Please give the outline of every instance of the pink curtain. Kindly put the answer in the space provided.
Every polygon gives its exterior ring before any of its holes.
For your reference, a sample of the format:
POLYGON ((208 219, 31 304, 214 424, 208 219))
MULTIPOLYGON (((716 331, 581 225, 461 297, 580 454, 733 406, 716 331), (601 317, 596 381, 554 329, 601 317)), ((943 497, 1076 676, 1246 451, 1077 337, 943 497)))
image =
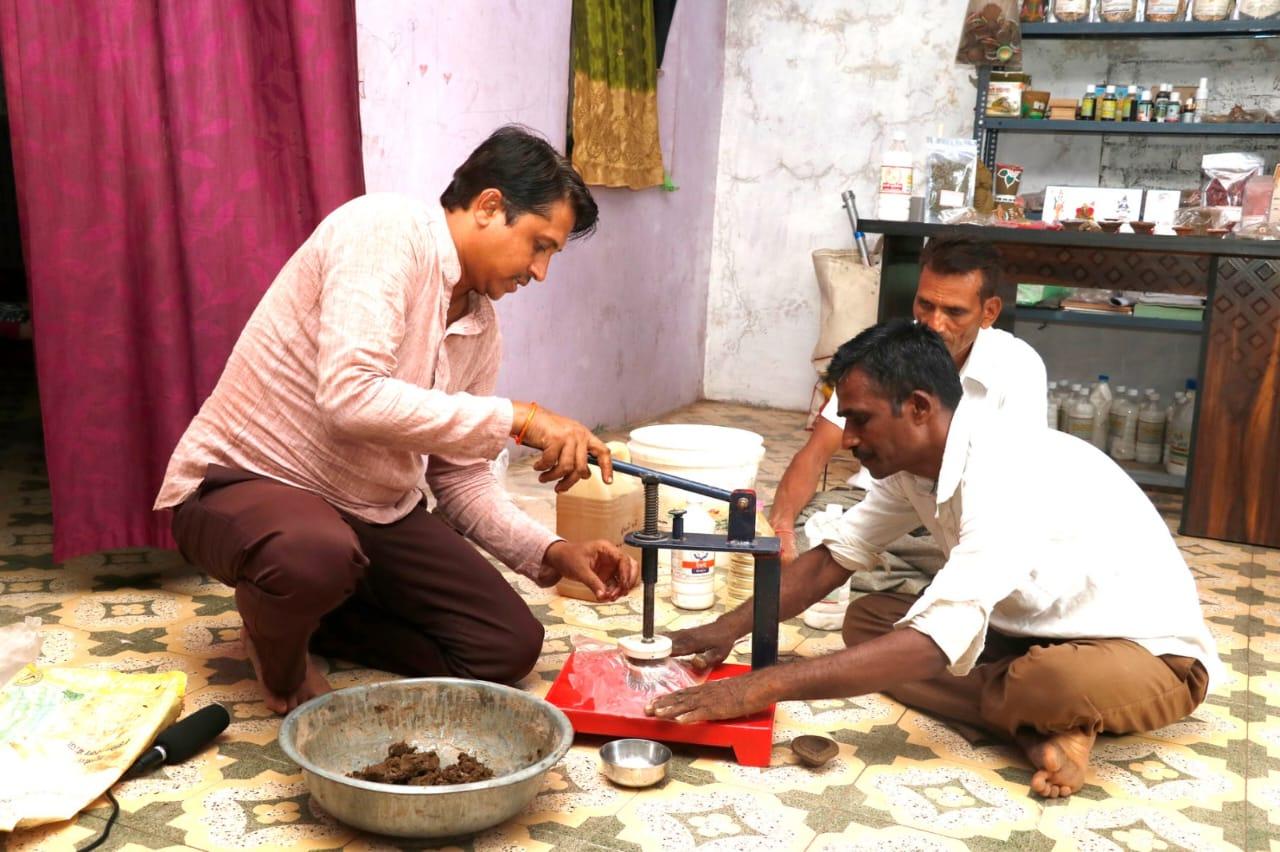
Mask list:
POLYGON ((46 453, 53 498, 55 560, 114 547, 170 544, 167 519, 150 509, 172 448, 215 383, 239 332, 273 276, 324 215, 363 190, 353 0, 132 0, 101 2, 0 1, 0 31, 24 249, 29 278, 46 453))

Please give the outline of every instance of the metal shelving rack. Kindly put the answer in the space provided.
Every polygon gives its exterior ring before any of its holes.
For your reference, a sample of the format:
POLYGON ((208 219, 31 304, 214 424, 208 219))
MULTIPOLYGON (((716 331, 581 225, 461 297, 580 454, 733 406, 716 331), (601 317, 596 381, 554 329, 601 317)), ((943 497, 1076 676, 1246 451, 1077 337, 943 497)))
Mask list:
MULTIPOLYGON (((1170 124, 1147 122, 1058 121, 986 116, 992 67, 984 66, 978 69, 974 132, 982 159, 989 169, 995 169, 998 135, 1002 132, 1030 133, 1219 136, 1280 136, 1280 124, 1231 123, 1170 124)), ((1051 23, 1026 23, 1021 26, 1022 40, 1129 39, 1217 39, 1240 38, 1252 39, 1280 37, 1280 19, 1263 21, 1246 20, 1211 22, 1185 21, 1163 23, 1149 22, 1114 23, 1100 22, 1051 23)))

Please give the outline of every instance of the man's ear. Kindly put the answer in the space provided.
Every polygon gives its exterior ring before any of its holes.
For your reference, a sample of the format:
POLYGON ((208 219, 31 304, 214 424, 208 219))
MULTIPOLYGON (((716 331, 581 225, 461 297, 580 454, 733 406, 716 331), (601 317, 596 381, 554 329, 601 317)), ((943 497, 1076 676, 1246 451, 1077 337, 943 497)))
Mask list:
POLYGON ((485 188, 473 200, 470 208, 475 219, 477 226, 481 228, 487 227, 491 224, 505 222, 505 206, 502 191, 496 188, 485 188))
POLYGON ((982 315, 981 328, 990 328, 999 316, 1002 310, 1003 303, 1001 297, 997 296, 992 296, 984 301, 982 305, 982 315))
POLYGON ((914 425, 921 425, 932 417, 938 406, 938 402, 934 397, 922 390, 916 388, 904 403, 906 410, 910 417, 911 421, 914 425))

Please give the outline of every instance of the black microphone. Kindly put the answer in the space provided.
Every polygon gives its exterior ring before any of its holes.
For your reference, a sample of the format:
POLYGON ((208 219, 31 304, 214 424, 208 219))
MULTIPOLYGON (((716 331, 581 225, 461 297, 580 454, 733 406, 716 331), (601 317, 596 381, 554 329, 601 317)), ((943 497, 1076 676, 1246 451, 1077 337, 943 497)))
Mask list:
POLYGON ((152 746, 137 759, 124 774, 126 778, 149 772, 163 764, 175 764, 186 760, 198 752, 219 735, 229 725, 230 719, 228 712, 222 705, 215 703, 202 708, 170 726, 158 734, 152 746))

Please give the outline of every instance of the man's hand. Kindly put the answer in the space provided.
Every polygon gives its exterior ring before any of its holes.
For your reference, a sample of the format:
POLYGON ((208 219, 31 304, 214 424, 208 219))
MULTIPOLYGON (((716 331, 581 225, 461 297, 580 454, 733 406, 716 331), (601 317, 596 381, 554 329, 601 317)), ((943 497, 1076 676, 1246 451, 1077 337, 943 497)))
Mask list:
POLYGON ((780 542, 780 558, 781 566, 784 568, 793 563, 798 556, 795 531, 787 528, 774 530, 780 542))
POLYGON ((532 466, 540 472, 539 481, 544 483, 559 480, 554 489, 562 493, 579 481, 590 477, 587 455, 593 453, 599 463, 604 483, 612 483, 611 455, 607 446, 582 424, 541 407, 534 410, 529 403, 513 402, 514 414, 511 435, 517 438, 523 430, 523 444, 541 450, 542 454, 532 466))
POLYGON ((587 585, 598 601, 611 602, 627 594, 639 580, 640 568, 634 559, 624 553, 613 543, 603 540, 584 542, 570 542, 562 540, 552 543, 544 554, 543 563, 553 569, 559 577, 566 577, 587 585))
POLYGON ((767 708, 775 700, 770 697, 765 676, 768 672, 758 672, 713 681, 658 697, 646 707, 646 714, 660 718, 685 723, 725 719, 734 719, 751 715, 767 708))
POLYGON ((733 649, 734 644, 739 637, 731 630, 726 628, 723 617, 711 623, 670 633, 669 637, 672 642, 672 656, 680 656, 695 655, 691 661, 694 668, 700 671, 712 669, 724 661, 733 649))

